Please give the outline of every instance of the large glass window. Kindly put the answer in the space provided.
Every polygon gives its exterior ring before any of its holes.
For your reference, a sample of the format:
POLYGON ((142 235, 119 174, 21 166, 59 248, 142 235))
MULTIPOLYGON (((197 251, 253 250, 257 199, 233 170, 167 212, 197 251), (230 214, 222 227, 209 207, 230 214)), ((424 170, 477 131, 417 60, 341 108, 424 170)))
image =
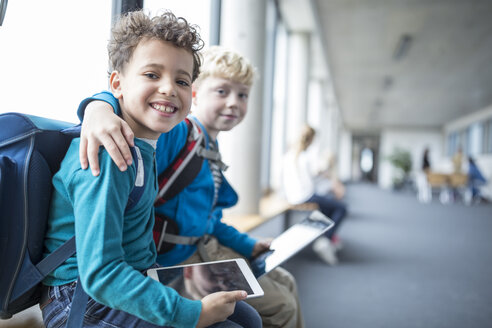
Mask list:
POLYGON ((467 130, 467 154, 471 155, 475 155, 483 153, 483 142, 484 138, 483 137, 484 131, 482 122, 476 122, 469 126, 467 130))
POLYGON ((94 93, 107 88, 107 80, 108 60, 106 46, 110 34, 111 14, 111 1, 90 0, 78 1, 54 0, 47 1, 31 0, 9 1, 5 18, 0 30, 0 112, 21 112, 73 122, 77 122, 76 109, 82 99, 94 93))
POLYGON ((286 148, 285 142, 286 138, 285 124, 286 120, 286 97, 285 97, 287 85, 286 84, 287 80, 288 40, 288 34, 285 25, 279 20, 277 27, 275 45, 275 64, 274 73, 273 96, 273 109, 271 143, 270 182, 273 189, 279 189, 281 186, 281 170, 278 169, 282 167, 282 158, 286 148))
POLYGON ((489 119, 487 126, 488 124, 487 145, 487 153, 492 153, 492 119, 489 119))
POLYGON ((450 156, 450 157, 454 155, 458 148, 459 142, 459 133, 455 132, 453 132, 448 135, 448 139, 447 146, 448 144, 447 155, 450 156))

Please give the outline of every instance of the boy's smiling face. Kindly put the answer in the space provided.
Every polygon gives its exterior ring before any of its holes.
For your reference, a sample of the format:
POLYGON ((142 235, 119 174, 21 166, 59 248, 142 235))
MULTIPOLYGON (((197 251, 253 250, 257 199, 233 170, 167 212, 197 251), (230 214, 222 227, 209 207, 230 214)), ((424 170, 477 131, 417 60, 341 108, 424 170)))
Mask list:
POLYGON ((189 112, 192 96, 192 87, 193 57, 190 52, 182 48, 177 48, 173 44, 159 40, 142 40, 135 49, 131 58, 125 67, 124 72, 112 72, 110 79, 110 84, 113 94, 119 100, 124 120, 130 125, 136 137, 142 138, 157 139, 161 133, 167 132, 184 119, 189 112))
POLYGON ((224 78, 215 77, 211 76, 204 79, 197 87, 195 85, 193 96, 193 103, 196 107, 193 113, 204 126, 211 138, 215 140, 219 131, 229 131, 243 120, 247 111, 248 99, 250 90, 250 86, 224 78))

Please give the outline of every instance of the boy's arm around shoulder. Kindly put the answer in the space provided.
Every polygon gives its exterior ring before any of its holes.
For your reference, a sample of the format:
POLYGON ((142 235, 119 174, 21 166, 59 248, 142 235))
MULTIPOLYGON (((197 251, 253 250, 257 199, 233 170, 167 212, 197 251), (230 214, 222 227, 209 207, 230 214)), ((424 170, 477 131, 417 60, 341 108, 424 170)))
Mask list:
POLYGON ((121 114, 118 101, 113 95, 111 92, 107 91, 103 91, 95 94, 92 96, 84 99, 79 105, 77 112, 78 118, 79 118, 81 122, 83 122, 87 105, 93 101, 103 101, 109 104, 113 109, 115 114, 119 116, 121 114))
POLYGON ((82 122, 81 137, 79 152, 81 167, 85 169, 90 166, 94 177, 100 173, 98 155, 99 146, 103 146, 108 152, 113 160, 121 171, 125 171, 132 162, 132 157, 129 147, 134 145, 133 136, 133 132, 126 122, 113 113, 119 114, 120 110, 118 100, 109 92, 105 91, 83 100, 79 106, 78 115, 82 122))

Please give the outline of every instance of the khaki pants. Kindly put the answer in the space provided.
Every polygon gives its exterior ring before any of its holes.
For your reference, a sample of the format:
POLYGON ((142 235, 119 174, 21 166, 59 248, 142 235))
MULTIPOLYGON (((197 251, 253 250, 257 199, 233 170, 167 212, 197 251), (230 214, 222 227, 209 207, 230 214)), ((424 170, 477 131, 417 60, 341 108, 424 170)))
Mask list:
MULTIPOLYGON (((300 328, 304 327, 295 279, 289 272, 282 268, 278 267, 262 277, 258 280, 265 293, 263 297, 253 299, 245 301, 257 310, 262 319, 263 325, 266 328, 280 327, 284 328, 300 328)), ((213 260, 222 260, 236 258, 245 258, 231 249, 219 244, 215 237, 210 240, 205 247, 209 257, 213 260)), ((180 264, 187 264, 203 262, 197 251, 192 256, 180 264)))

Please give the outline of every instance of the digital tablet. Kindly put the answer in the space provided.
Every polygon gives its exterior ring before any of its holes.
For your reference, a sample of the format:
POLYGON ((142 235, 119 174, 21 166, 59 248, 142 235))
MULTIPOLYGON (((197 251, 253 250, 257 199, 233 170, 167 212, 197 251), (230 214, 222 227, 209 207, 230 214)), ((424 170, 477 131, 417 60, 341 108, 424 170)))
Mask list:
POLYGON ((198 263, 196 264, 184 265, 151 269, 147 270, 147 275, 152 278, 178 291, 181 296, 191 299, 201 299, 205 296, 214 292, 225 291, 243 290, 247 292, 247 298, 262 297, 264 293, 258 282, 244 259, 237 259, 198 263))
POLYGON ((311 243, 334 226, 334 222, 319 211, 316 210, 310 213, 306 218, 290 227, 280 235, 273 240, 268 251, 262 253, 250 262, 252 270, 256 278, 258 278, 267 273, 286 261, 311 243))

